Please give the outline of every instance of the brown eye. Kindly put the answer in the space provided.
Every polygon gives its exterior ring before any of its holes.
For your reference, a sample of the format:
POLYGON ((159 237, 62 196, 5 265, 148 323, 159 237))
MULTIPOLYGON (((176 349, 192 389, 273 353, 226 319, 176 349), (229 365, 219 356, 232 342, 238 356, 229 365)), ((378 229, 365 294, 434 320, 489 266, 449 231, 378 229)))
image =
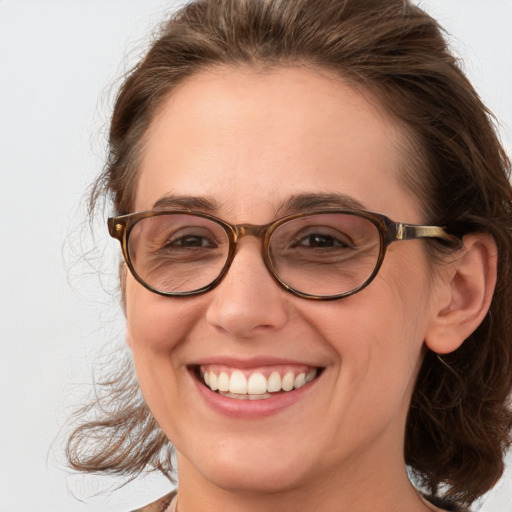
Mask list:
POLYGON ((301 238, 293 243, 292 247, 324 248, 348 247, 348 245, 342 241, 334 237, 329 235, 311 233, 301 238))
POLYGON ((213 248, 217 246, 217 245, 211 238, 201 235, 188 234, 183 236, 176 237, 168 242, 167 247, 193 248, 213 248))

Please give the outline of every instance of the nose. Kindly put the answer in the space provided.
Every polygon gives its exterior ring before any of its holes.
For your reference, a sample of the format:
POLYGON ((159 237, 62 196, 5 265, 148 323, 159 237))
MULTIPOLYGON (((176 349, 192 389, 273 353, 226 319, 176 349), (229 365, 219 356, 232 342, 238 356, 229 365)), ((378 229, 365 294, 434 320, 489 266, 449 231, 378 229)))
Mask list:
POLYGON ((209 324, 222 332, 241 339, 247 339, 282 328, 288 320, 287 306, 288 302, 288 293, 276 283, 266 268, 261 255, 261 245, 259 241, 254 239, 245 239, 240 245, 227 274, 216 288, 210 292, 212 299, 208 307, 206 318, 209 324))

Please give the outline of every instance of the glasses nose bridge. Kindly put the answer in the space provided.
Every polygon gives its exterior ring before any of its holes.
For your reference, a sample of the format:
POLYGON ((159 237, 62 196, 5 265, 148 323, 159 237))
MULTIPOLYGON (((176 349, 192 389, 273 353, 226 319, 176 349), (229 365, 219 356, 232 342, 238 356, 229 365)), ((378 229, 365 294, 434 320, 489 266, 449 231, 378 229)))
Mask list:
POLYGON ((230 243, 231 247, 230 247, 226 271, 230 268, 232 263, 238 252, 239 247, 238 243, 242 237, 251 236, 261 240, 261 246, 263 262, 272 275, 272 271, 269 267, 265 253, 265 240, 268 230, 272 225, 272 223, 262 225, 258 225, 245 223, 243 224, 238 224, 230 226, 235 236, 230 243))
POLYGON ((236 234, 236 239, 237 241, 242 238, 248 236, 252 236, 257 238, 264 239, 267 230, 269 225, 268 224, 264 225, 244 224, 238 224, 233 226, 236 234))

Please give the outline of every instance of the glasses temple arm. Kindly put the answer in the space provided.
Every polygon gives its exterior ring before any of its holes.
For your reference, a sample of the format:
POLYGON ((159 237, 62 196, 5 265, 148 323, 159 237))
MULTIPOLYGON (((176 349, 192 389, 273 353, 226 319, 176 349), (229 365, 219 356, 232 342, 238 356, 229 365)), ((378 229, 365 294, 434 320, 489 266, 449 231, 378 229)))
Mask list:
POLYGON ((452 243, 459 243, 461 238, 446 232, 445 228, 437 226, 430 226, 410 224, 400 223, 395 223, 395 233, 392 239, 399 240, 407 240, 425 238, 435 238, 452 243))

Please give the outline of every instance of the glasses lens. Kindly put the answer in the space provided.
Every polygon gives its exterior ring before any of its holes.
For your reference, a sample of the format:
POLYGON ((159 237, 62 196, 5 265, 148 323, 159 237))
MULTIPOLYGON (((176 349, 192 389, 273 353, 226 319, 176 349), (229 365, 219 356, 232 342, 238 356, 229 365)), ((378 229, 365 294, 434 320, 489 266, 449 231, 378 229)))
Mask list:
POLYGON ((151 287, 162 292, 191 292, 207 286, 219 276, 226 262, 229 246, 229 240, 226 232, 218 223, 205 218, 188 214, 166 214, 142 219, 133 226, 128 238, 128 251, 131 262, 136 274, 151 287))
POLYGON ((379 260, 380 246, 380 237, 378 228, 370 220, 356 215, 334 213, 336 214, 318 214, 287 221, 274 230, 269 242, 269 257, 276 273, 283 282, 297 291, 311 295, 324 296, 332 296, 350 292, 364 284, 372 274, 379 260))

